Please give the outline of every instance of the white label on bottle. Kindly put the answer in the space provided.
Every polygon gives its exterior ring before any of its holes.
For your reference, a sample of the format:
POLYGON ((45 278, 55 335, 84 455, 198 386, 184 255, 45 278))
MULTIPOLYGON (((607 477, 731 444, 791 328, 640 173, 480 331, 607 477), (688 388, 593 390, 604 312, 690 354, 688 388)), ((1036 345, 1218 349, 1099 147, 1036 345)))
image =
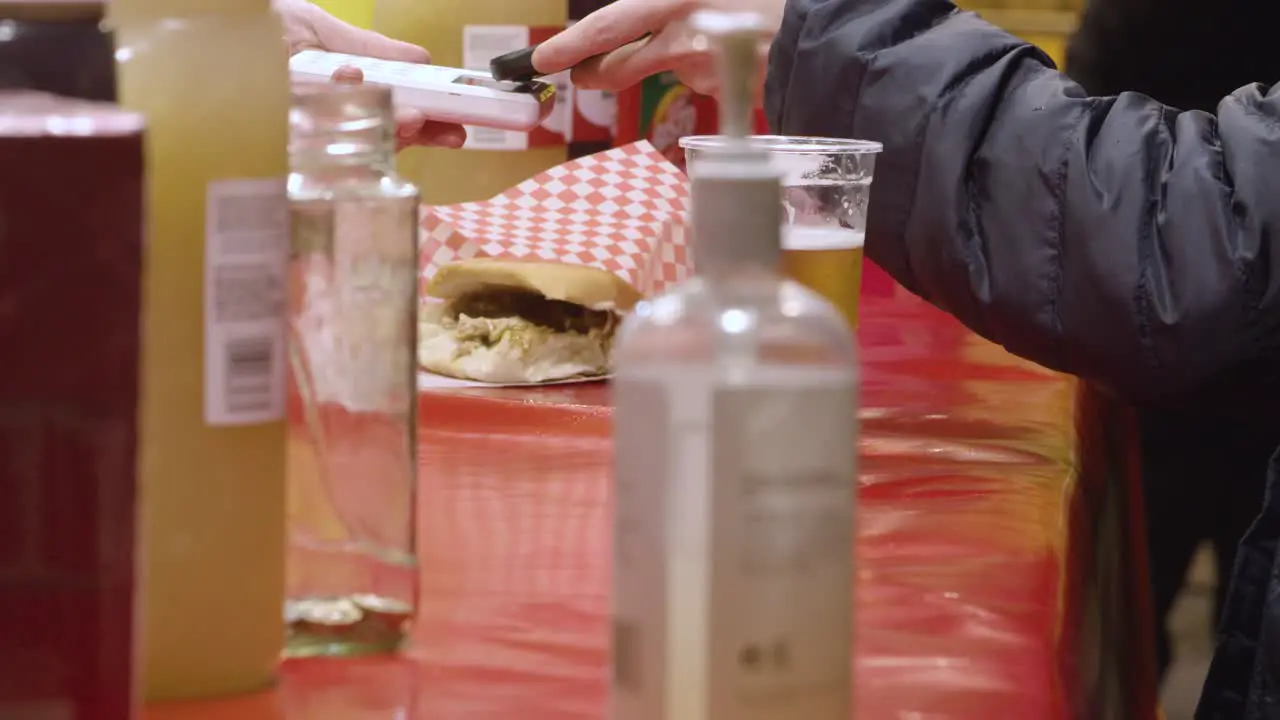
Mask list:
POLYGON ((617 437, 613 720, 733 719, 738 720, 847 720, 851 709, 853 520, 856 471, 856 399, 853 379, 846 373, 801 368, 769 371, 745 386, 715 388, 711 382, 681 383, 673 374, 660 381, 620 377, 615 383, 617 437))
POLYGON ((205 423, 215 426, 250 425, 283 418, 286 309, 286 277, 288 257, 288 221, 285 183, 282 178, 216 181, 207 188, 205 248, 205 423))

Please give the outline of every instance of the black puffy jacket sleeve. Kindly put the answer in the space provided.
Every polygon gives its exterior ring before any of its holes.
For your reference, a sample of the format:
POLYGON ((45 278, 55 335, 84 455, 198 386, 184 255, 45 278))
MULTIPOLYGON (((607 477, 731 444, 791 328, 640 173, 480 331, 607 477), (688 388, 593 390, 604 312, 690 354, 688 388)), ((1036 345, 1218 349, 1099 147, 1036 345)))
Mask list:
POLYGON ((777 132, 878 140, 885 145, 872 187, 867 236, 867 255, 907 287, 1016 354, 1102 384, 1133 399, 1154 400, 1187 393, 1260 358, 1274 357, 1280 341, 1280 91, 1248 86, 1223 100, 1216 115, 1172 110, 1138 94, 1091 98, 1058 71, 1041 51, 943 0, 790 0, 771 58, 765 105, 777 132))

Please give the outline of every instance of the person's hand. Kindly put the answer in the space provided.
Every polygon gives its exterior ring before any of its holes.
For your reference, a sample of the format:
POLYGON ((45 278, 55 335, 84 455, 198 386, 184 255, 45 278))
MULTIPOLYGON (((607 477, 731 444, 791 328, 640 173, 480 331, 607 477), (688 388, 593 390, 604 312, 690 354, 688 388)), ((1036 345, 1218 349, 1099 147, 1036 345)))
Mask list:
MULTIPOLYGON (((392 39, 378 33, 350 25, 331 15, 307 0, 276 0, 275 7, 283 21, 286 41, 291 55, 309 49, 316 49, 404 62, 429 63, 430 57, 427 51, 415 45, 392 39)), ((418 111, 397 110, 397 138, 401 147, 416 145, 429 145, 460 148, 467 137, 461 126, 431 121, 418 111)), ((363 74, 357 67, 343 67, 334 72, 333 79, 338 82, 363 82, 363 74)))
POLYGON ((619 90, 627 88, 656 73, 673 70, 681 81, 699 93, 715 94, 718 88, 718 78, 711 49, 696 41, 696 35, 684 21, 694 11, 702 9, 758 13, 768 20, 769 37, 762 39, 761 62, 766 63, 769 42, 781 22, 786 0, 616 0, 540 45, 533 56, 534 67, 541 73, 550 74, 573 68, 572 79, 576 86, 590 89, 619 90))

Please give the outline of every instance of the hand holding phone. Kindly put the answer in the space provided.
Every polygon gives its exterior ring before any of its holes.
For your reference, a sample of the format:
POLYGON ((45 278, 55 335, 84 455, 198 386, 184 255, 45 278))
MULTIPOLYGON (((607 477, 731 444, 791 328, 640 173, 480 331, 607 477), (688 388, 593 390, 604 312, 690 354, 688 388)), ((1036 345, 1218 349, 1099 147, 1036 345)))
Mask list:
POLYGON ((486 73, 429 65, 383 60, 353 55, 306 49, 290 58, 290 77, 296 81, 327 82, 339 67, 353 67, 361 70, 365 82, 391 87, 393 100, 396 106, 415 110, 434 121, 514 131, 529 131, 538 126, 551 112, 555 104, 555 87, 549 83, 536 80, 517 82, 496 80, 486 73))

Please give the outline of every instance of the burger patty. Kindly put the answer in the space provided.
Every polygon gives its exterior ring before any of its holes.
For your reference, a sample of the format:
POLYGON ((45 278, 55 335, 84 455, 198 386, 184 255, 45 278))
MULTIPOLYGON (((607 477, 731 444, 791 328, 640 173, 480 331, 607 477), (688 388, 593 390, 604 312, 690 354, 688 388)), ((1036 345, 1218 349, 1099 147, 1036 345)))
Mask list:
POLYGON ((485 290, 466 295, 453 301, 450 309, 455 316, 465 315, 469 317, 495 319, 517 317, 556 332, 570 332, 587 334, 594 330, 611 331, 616 321, 616 315, 610 311, 593 310, 581 305, 547 298, 535 293, 512 290, 485 290))

